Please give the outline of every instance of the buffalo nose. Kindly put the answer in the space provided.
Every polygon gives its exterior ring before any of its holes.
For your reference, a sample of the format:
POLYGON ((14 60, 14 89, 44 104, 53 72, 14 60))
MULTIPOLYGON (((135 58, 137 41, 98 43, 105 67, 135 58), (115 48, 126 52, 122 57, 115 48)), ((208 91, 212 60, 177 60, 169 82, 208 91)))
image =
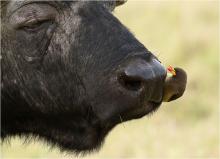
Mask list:
POLYGON ((151 102, 155 102, 157 103, 162 101, 163 89, 164 82, 166 77, 166 69, 162 66, 160 62, 154 58, 153 58, 149 60, 148 61, 143 59, 136 59, 131 61, 122 68, 122 70, 119 75, 118 80, 119 78, 119 83, 127 90, 137 92, 143 92, 145 99, 151 102))

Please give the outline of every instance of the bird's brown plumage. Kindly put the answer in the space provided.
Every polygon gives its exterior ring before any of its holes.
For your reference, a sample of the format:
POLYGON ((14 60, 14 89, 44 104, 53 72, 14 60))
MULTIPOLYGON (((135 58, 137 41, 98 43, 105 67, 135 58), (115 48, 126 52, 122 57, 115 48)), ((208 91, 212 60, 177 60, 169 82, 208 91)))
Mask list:
POLYGON ((168 102, 176 99, 183 95, 184 92, 186 87, 187 79, 187 75, 185 71, 183 69, 179 68, 175 68, 176 74, 176 75, 171 77, 167 77, 165 83, 164 87, 163 100, 164 102, 168 102))

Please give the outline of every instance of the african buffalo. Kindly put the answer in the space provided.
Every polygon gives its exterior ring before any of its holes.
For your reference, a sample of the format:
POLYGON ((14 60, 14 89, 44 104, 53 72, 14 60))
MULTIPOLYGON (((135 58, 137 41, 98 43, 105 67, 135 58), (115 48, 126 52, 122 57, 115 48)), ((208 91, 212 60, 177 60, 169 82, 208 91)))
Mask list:
POLYGON ((16 135, 21 136, 35 136, 61 148, 59 149, 75 152, 86 152, 99 148, 108 132, 115 126, 123 121, 140 118, 157 109, 162 103, 163 95, 169 101, 180 97, 184 92, 186 81, 186 75, 182 69, 176 69, 177 73, 175 80, 165 81, 167 73, 164 67, 157 58, 148 50, 113 16, 111 12, 117 6, 123 3, 123 1, 45 1, 25 0, 23 1, 1 1, 1 123, 1 136, 3 140, 8 137, 16 135))

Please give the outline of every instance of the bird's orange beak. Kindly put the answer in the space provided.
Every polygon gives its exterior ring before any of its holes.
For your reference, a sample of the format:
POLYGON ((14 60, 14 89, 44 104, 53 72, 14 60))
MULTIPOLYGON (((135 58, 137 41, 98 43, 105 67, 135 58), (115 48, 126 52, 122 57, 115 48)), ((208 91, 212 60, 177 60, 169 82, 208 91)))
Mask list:
POLYGON ((175 70, 172 66, 168 66, 167 70, 168 72, 169 73, 173 75, 171 76, 175 76, 176 75, 176 71, 175 70))

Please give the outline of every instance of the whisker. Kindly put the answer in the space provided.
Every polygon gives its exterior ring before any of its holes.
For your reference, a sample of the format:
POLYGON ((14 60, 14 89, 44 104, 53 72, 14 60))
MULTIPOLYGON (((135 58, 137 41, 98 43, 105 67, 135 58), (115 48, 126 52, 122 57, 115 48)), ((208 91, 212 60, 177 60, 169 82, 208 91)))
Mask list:
POLYGON ((120 114, 119 116, 120 120, 123 125, 124 129, 125 128, 122 117, 121 116, 120 114))

